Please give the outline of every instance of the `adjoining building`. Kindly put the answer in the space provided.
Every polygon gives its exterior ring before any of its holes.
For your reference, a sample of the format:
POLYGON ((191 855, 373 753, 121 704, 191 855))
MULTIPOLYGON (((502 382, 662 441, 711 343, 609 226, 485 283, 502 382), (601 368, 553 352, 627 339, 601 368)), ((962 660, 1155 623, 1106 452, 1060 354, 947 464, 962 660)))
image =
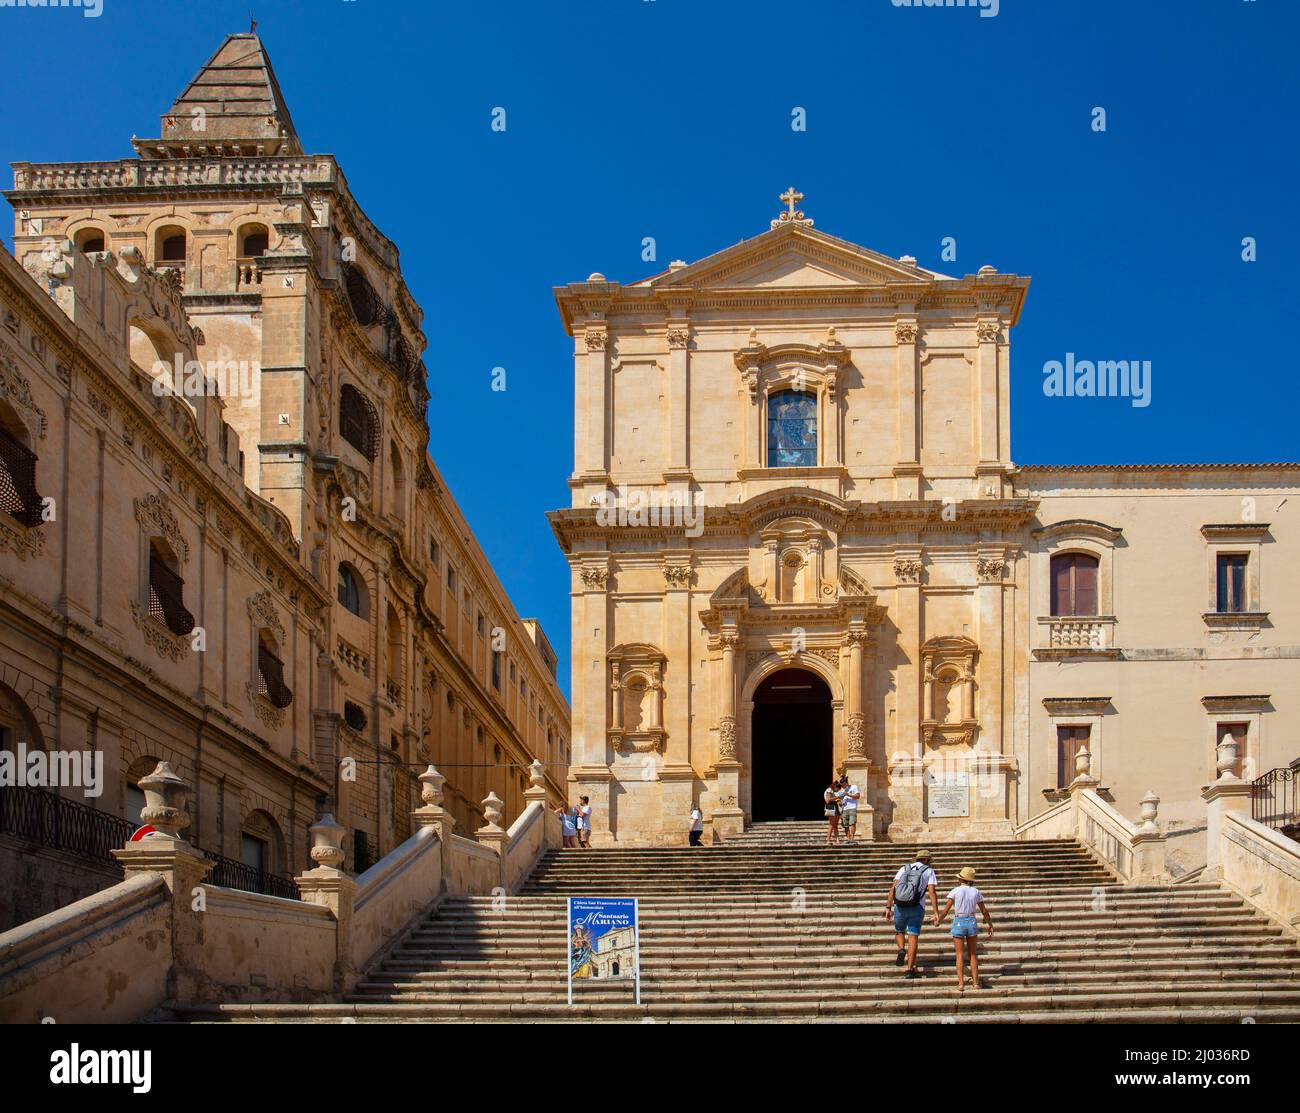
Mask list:
POLYGON ((500 796, 508 820, 522 810, 529 763, 541 760, 556 803, 564 792, 569 750, 569 707, 557 684, 555 655, 535 620, 521 621, 430 457, 423 314, 404 283, 397 248, 366 217, 333 156, 306 154, 259 37, 231 34, 162 116, 159 138, 134 140, 135 157, 101 163, 14 164, 15 253, 0 256, 0 749, 103 753, 105 786, 97 797, 75 788, 0 788, 0 929, 107 884, 119 871, 97 860, 142 806, 137 779, 165 759, 195 788, 190 835, 200 847, 246 868, 248 885, 307 867, 308 827, 326 806, 350 829, 347 867, 362 870, 409 835, 420 770, 431 761, 447 776, 446 803, 463 831, 481 826, 487 793, 500 796))
MULTIPOLYGON (((1225 738, 1246 778, 1293 761, 1300 732, 1300 599, 1287 582, 1300 560, 1300 464, 1017 467, 1010 448, 1010 330, 1019 322, 1030 280, 989 267, 955 279, 815 230, 792 189, 771 229, 711 256, 626 285, 597 274, 554 291, 564 327, 574 339, 576 416, 571 506, 549 516, 572 570, 574 789, 593 798, 595 845, 684 843, 691 806, 701 803, 716 838, 731 838, 755 821, 819 817, 825 786, 841 770, 864 788, 863 834, 933 839, 1007 836, 1082 776, 1131 817, 1151 790, 1172 835, 1204 828, 1201 787, 1213 779, 1225 738)), ((1080 401, 1060 400, 1060 435, 1077 436, 1080 401)), ((1199 853, 1190 839, 1170 857, 1191 866, 1199 853)), ((1224 439, 1206 429, 1203 452, 1217 453, 1224 439)))

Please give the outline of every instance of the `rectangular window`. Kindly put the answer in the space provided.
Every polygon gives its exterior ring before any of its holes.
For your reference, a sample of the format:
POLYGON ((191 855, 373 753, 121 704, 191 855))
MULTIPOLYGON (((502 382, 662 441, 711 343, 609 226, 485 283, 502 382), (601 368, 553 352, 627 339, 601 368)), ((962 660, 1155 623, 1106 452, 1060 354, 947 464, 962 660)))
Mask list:
POLYGON ((266 854, 266 843, 262 840, 246 834, 241 834, 241 859, 244 864, 260 872, 265 872, 266 854))
POLYGON ((493 687, 499 691, 501 687, 501 676, 500 659, 501 655, 499 651, 493 649, 491 655, 491 680, 493 687))
MULTIPOLYGON (((1236 741, 1237 745, 1236 763, 1232 770, 1233 774, 1241 779, 1245 779, 1245 773, 1247 762, 1248 723, 1219 723, 1218 728, 1218 742, 1222 742, 1225 738, 1230 737, 1236 741)), ((1215 758, 1217 770, 1217 752, 1215 758)))
POLYGON ((1218 554, 1216 561, 1216 608, 1218 613, 1242 613, 1247 611, 1246 590, 1246 574, 1247 556, 1243 554, 1218 554))
POLYGON ((431 563, 435 569, 440 565, 440 548, 437 541, 431 537, 429 544, 429 558, 431 563))
MULTIPOLYGON (((446 583, 448 588, 454 591, 456 587, 456 571, 454 567, 449 564, 447 569, 446 578, 446 583)), ((451 602, 454 604, 454 597, 451 602)))
POLYGON ((476 624, 477 628, 477 632, 480 637, 484 636, 485 630, 484 614, 480 611, 477 615, 477 620, 476 624))
POLYGON ((1058 742, 1058 788, 1065 788, 1073 781, 1076 775, 1075 759, 1078 753, 1088 742, 1090 735, 1090 726, 1057 726, 1058 742))

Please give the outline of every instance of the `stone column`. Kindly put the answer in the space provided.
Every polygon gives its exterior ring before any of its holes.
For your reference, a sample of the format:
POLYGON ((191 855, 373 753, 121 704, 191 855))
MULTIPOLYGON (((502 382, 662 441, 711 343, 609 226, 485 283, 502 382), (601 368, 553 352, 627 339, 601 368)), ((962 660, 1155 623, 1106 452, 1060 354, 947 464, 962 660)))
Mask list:
POLYGON ((720 635, 722 654, 722 673, 720 681, 720 703, 718 725, 719 736, 717 756, 713 766, 716 774, 718 803, 713 810, 714 831, 724 839, 744 833, 744 811, 739 805, 739 780, 743 767, 738 758, 738 735, 736 717, 736 652, 740 645, 740 635, 733 630, 720 635))
POLYGON ((1222 834, 1225 816, 1229 813, 1243 814, 1249 811, 1253 792, 1251 783, 1240 779, 1233 772, 1237 758, 1237 741, 1227 734, 1218 747, 1216 767, 1219 774, 1218 778, 1202 790, 1201 795, 1207 806, 1206 861, 1205 880, 1220 880, 1223 875, 1222 834))
POLYGON ((486 824, 474 832, 477 841, 490 847, 496 852, 500 866, 510 843, 510 836, 503 826, 503 803, 493 790, 482 802, 486 824))
POLYGON ((612 714, 611 729, 618 731, 623 731, 623 696, 624 686, 620 671, 620 667, 616 662, 613 666, 610 686, 612 699, 612 714))
POLYGON ((1168 879, 1165 864, 1165 835, 1161 833, 1157 825, 1159 798, 1150 790, 1141 802, 1141 824, 1132 838, 1134 852, 1133 881, 1137 883, 1160 883, 1168 879))
POLYGON ((978 413, 978 454, 980 463, 990 463, 998 461, 1002 456, 999 438, 998 342, 1001 330, 1001 322, 996 318, 981 317, 977 323, 978 354, 977 377, 980 403, 978 413))
POLYGON ((587 437, 584 456, 584 473, 591 475, 603 475, 607 473, 607 456, 606 429, 608 409, 607 387, 608 381, 607 332, 603 321, 598 324, 588 323, 584 334, 586 350, 586 389, 587 437))
POLYGON ((896 480, 895 497, 900 500, 916 499, 920 497, 921 469, 919 459, 919 406, 917 348, 919 330, 914 304, 901 302, 898 307, 899 317, 895 324, 895 336, 897 355, 899 413, 897 462, 894 471, 896 480))
POLYGON ((853 630, 847 636, 850 652, 850 669, 848 691, 848 731, 847 754, 844 766, 851 783, 857 784, 862 791, 859 809, 858 837, 868 841, 874 839, 875 810, 871 803, 871 764, 867 748, 867 732, 863 699, 863 672, 865 651, 871 644, 871 637, 866 631, 853 630))
POLYGON ((671 493, 680 493, 687 498, 690 493, 689 428, 689 354, 690 327, 688 319, 674 315, 669 318, 666 336, 669 352, 669 467, 665 475, 671 493))
POLYGON ((810 558, 808 593, 809 597, 806 601, 813 604, 821 603, 821 590, 824 579, 824 555, 822 541, 818 538, 811 538, 808 543, 810 558))
POLYGON ((193 893, 214 866, 179 834, 191 823, 185 808, 191 787, 181 779, 167 762, 160 762, 153 772, 138 782, 147 799, 141 814, 142 823, 154 826, 155 832, 113 851, 128 878, 141 872, 161 875, 170 896, 171 964, 167 978, 167 998, 189 1003, 221 999, 205 972, 205 934, 202 911, 195 911, 193 893))
POLYGON ((328 908, 334 916, 336 933, 336 954, 333 975, 334 992, 348 992, 356 982, 358 973, 352 953, 351 922, 355 900, 356 880, 341 869, 345 856, 341 845, 346 830, 328 813, 310 828, 314 843, 310 855, 316 866, 295 878, 303 901, 328 908))

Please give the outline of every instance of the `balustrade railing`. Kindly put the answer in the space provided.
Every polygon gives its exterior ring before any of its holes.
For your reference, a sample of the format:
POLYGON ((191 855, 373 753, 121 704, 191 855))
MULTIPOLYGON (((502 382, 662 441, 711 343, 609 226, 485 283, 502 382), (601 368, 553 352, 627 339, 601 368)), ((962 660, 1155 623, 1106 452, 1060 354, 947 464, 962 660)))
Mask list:
POLYGON ((1300 764, 1289 767, 1274 768, 1252 781, 1252 820, 1295 837, 1300 837, 1300 764))

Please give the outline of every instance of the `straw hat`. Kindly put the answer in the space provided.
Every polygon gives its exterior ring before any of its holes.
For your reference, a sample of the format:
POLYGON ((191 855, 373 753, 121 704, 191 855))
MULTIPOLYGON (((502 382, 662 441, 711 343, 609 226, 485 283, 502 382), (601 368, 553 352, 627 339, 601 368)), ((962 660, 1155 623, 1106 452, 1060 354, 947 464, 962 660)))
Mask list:
POLYGON ((929 862, 931 858, 931 852, 927 850, 919 850, 915 855, 915 860, 929 862))
POLYGON ((965 867, 957 873, 957 877, 961 880, 969 882, 973 882, 976 876, 975 871, 972 867, 965 867))

